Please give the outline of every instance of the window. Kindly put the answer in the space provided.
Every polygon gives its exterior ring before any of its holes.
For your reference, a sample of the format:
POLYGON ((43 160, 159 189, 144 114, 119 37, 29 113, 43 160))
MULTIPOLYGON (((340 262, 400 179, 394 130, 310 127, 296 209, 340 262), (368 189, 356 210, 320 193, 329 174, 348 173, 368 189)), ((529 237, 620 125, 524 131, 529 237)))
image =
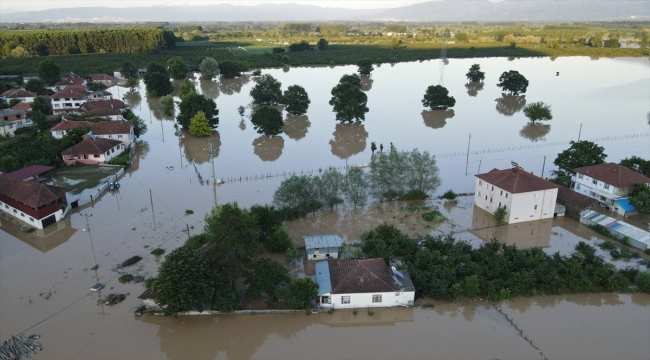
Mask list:
POLYGON ((501 196, 503 196, 503 190, 501 190, 500 193, 501 196))
POLYGON ((321 299, 321 303, 324 304, 331 304, 331 298, 328 296, 323 296, 321 299))
POLYGON ((15 209, 13 209, 13 213, 16 214, 17 214, 17 210, 15 209))
POLYGON ((55 109, 56 108, 60 108, 61 105, 59 104, 54 104, 55 109))
POLYGON ((96 154, 94 154, 93 157, 96 158, 100 158, 100 155, 96 154))
POLYGON ((108 150, 106 153, 107 156, 111 154, 110 153, 108 150))
POLYGON ((35 220, 31 217, 29 217, 29 220, 32 222, 35 220))
POLYGON ((507 197, 509 196, 507 192, 505 194, 505 198, 509 198, 507 197))
POLYGON ((122 138, 122 135, 118 135, 118 138, 122 138))
POLYGON ((580 184, 576 184, 576 190, 580 190, 581 188, 580 184))
POLYGON ((65 98, 65 101, 70 101, 70 98, 65 98))
POLYGON ((536 199, 537 197, 537 193, 534 193, 533 195, 533 199, 536 199))
POLYGON ((382 295, 380 294, 378 295, 373 295, 372 298, 372 302, 375 303, 381 303, 382 301, 382 295))
POLYGON ((609 189, 610 187, 610 185, 608 184, 604 184, 604 189, 609 189))
POLYGON ((593 181, 592 179, 592 183, 595 185, 599 184, 598 183, 598 181, 594 179, 593 181))
POLYGON ((534 208, 534 210, 537 210, 538 209, 538 205, 535 205, 534 208))
POLYGON ((486 196, 485 194, 485 200, 489 199, 488 198, 487 194, 486 196))
POLYGON ((581 174, 579 174, 577 175, 578 179, 583 179, 583 175, 581 174))
POLYGON ((498 207, 501 207, 501 202, 499 202, 498 205, 498 207))
POLYGON ((494 186, 492 186, 491 189, 491 191, 494 191, 494 186))
POLYGON ((493 199, 494 198, 490 198, 490 203, 492 203, 493 199))
POLYGON ((478 195, 480 197, 481 197, 481 193, 479 190, 478 195))
POLYGON ((483 185, 482 184, 482 181, 479 180, 479 186, 483 185))
POLYGON ((25 217, 25 214, 21 212, 20 215, 21 217, 25 217))
POLYGON ((112 135, 108 135, 110 136, 108 137, 112 139, 112 135))
POLYGON ((7 204, 3 205, 6 206, 4 207, 8 209, 9 207, 7 204))
POLYGON ((341 303, 344 304, 350 304, 350 296, 342 296, 341 299, 341 303))

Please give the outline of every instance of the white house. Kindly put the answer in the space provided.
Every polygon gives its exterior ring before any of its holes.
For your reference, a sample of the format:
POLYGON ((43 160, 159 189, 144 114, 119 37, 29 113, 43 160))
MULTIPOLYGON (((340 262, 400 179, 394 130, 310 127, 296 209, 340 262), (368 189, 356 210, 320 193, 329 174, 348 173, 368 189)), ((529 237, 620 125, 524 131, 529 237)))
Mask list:
POLYGON ((321 260, 331 258, 338 258, 342 242, 341 238, 336 235, 316 235, 314 236, 303 236, 305 243, 306 251, 308 260, 321 260))
POLYGON ((4 176, 0 176, 0 210, 8 214, 34 228, 41 229, 62 219, 66 207, 68 206, 66 194, 69 189, 39 183, 14 179, 4 176))
POLYGON ((16 99, 21 101, 19 102, 24 102, 29 103, 33 102, 37 94, 33 92, 27 91, 23 89, 10 89, 0 94, 0 99, 4 99, 7 103, 10 101, 16 99))
POLYGON ((321 308, 356 308, 379 307, 408 306, 414 305, 415 289, 407 271, 399 271, 388 266, 382 258, 356 260, 346 259, 337 259, 320 262, 316 264, 316 277, 319 288, 318 295, 319 295, 318 303, 321 308))
POLYGON ((111 76, 107 74, 90 74, 89 77, 92 82, 100 83, 104 85, 109 87, 114 85, 117 81, 117 79, 113 76, 111 76))
POLYGON ((0 120, 0 135, 7 138, 12 137, 13 137, 16 129, 16 125, 15 122, 6 121, 0 120))
POLYGON ((11 122, 15 124, 16 129, 31 125, 31 121, 26 120, 26 112, 21 110, 3 109, 0 112, 0 121, 11 122))
POLYGON ((62 80, 56 83, 55 86, 56 90, 63 90, 70 86, 77 87, 81 86, 85 86, 87 82, 85 78, 78 77, 74 76, 76 77, 68 77, 62 78, 62 80))
POLYGON ((121 141, 117 140, 101 138, 97 137, 90 132, 88 135, 84 135, 83 140, 79 143, 61 152, 63 160, 66 165, 72 165, 79 163, 93 165, 106 163, 123 152, 126 147, 121 141))
POLYGON ((63 119, 62 121, 58 123, 49 130, 54 138, 59 139, 63 138, 63 136, 67 134, 68 130, 78 127, 83 127, 92 128, 94 123, 87 121, 76 121, 63 119))
POLYGON ((558 190, 558 186, 519 168, 502 170, 494 169, 487 173, 476 175, 475 192, 475 205, 492 214, 498 207, 503 206, 506 210, 505 222, 514 223, 552 218, 554 215, 558 190))
POLYGON ((79 113, 82 105, 88 101, 88 92, 80 89, 74 88, 70 88, 59 91, 51 96, 52 108, 54 114, 61 113, 79 113))
POLYGON ((618 201, 626 198, 630 192, 633 185, 637 183, 643 183, 650 186, 650 179, 637 171, 615 163, 607 163, 574 169, 572 170, 576 173, 572 177, 572 188, 574 191, 595 199, 608 208, 622 215, 633 213, 635 209, 630 209, 630 202, 618 201))
POLYGON ((121 141, 127 148, 131 143, 135 141, 135 137, 133 127, 128 121, 100 121, 91 124, 91 132, 99 138, 109 139, 121 141))

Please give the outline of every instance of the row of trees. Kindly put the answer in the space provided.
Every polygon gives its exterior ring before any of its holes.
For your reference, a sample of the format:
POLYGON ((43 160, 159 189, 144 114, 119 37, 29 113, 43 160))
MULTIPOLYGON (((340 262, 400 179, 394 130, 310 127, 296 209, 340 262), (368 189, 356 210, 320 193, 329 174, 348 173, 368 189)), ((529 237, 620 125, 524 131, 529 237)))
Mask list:
POLYGON ((121 53, 144 52, 169 48, 175 46, 175 38, 172 32, 160 29, 150 28, 133 28, 131 29, 72 30, 40 31, 8 31, 0 32, 0 44, 5 56, 25 56, 36 55, 41 56, 104 52, 121 53))
POLYGON ((206 218, 204 232, 194 236, 182 247, 171 252, 160 266, 159 273, 151 286, 157 301, 163 306, 163 311, 168 315, 174 315, 182 311, 204 309, 205 305, 211 303, 213 310, 232 311, 240 306, 240 299, 235 289, 235 283, 242 278, 249 287, 245 296, 253 299, 262 298, 270 305, 277 303, 284 308, 296 309, 308 307, 312 300, 317 297, 317 286, 309 277, 292 281, 285 266, 274 260, 259 257, 263 252, 265 247, 285 251, 291 244, 288 235, 280 227, 282 219, 274 207, 255 205, 250 210, 241 208, 235 203, 229 203, 214 209, 206 218))
POLYGON ((392 147, 388 153, 381 152, 374 157, 370 165, 370 170, 367 174, 361 168, 351 167, 345 175, 334 169, 328 169, 318 176, 292 176, 282 182, 274 194, 274 204, 281 209, 285 209, 296 216, 301 216, 310 212, 314 212, 324 207, 332 209, 336 206, 345 202, 355 206, 364 205, 368 200, 369 194, 380 201, 400 199, 425 199, 437 189, 441 183, 435 158, 426 151, 422 152, 416 149, 412 151, 399 151, 392 147))

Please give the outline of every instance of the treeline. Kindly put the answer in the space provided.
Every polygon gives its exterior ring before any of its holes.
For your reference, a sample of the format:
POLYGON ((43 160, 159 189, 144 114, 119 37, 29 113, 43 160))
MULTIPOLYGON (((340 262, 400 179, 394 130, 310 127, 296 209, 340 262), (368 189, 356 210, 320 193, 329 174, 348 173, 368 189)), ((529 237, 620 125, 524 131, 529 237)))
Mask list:
POLYGON ((160 29, 148 28, 141 28, 137 29, 118 29, 84 30, 38 31, 0 31, 0 44, 5 56, 9 56, 14 49, 21 48, 25 51, 18 52, 24 56, 37 55, 42 56, 87 53, 122 53, 145 52, 169 48, 175 46, 175 38, 173 32, 160 29))
POLYGON ((344 24, 320 24, 316 29, 316 31, 326 35, 346 34, 347 30, 348 30, 348 26, 344 24))
POLYGON ((390 24, 386 26, 386 30, 387 32, 406 33, 407 31, 407 27, 404 25, 394 24, 390 24))
POLYGON ((284 25, 284 30, 290 32, 311 32, 312 30, 312 25, 307 23, 288 23, 284 25))

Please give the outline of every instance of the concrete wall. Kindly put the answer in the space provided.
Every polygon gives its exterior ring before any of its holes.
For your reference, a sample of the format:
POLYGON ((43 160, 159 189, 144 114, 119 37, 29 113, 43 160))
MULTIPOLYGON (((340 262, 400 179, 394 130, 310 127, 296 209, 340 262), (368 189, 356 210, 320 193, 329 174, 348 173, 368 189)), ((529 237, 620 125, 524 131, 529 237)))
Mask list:
POLYGON ((321 307, 338 309, 345 308, 356 308, 379 307, 408 306, 413 304, 415 293, 414 291, 403 291, 401 292, 366 293, 334 294, 327 294, 323 295, 319 301, 321 307), (322 303, 322 297, 324 296, 330 296, 330 304, 326 304, 322 303), (373 295, 381 295, 381 302, 373 302, 373 295), (344 297, 348 296, 351 302, 344 304, 342 302, 344 297))
POLYGON ((330 248, 307 249, 307 260, 321 260, 331 258, 338 258, 340 249, 341 248, 332 247, 330 248), (329 257, 327 256, 329 253, 329 257))
MULTIPOLYGON (((0 202, 0 210, 17 219, 22 221, 25 225, 33 227, 39 229, 43 229, 42 220, 52 215, 52 213, 46 215, 39 219, 33 217, 13 207, 6 203, 0 202)), ((53 213, 57 222, 63 218, 63 210, 58 210, 53 213)))

